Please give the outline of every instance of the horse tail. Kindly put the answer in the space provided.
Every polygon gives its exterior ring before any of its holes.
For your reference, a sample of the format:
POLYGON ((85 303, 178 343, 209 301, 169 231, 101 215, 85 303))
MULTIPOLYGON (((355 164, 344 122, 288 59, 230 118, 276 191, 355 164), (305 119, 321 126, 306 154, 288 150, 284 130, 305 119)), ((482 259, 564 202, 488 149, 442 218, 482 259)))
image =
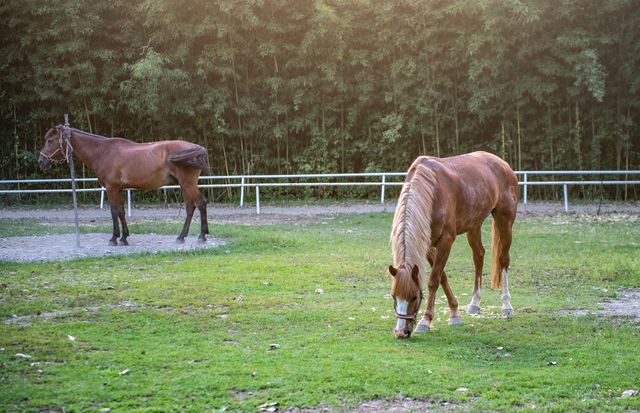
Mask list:
POLYGON ((169 162, 177 166, 191 167, 200 169, 203 173, 209 173, 209 168, 207 150, 201 146, 198 146, 177 152, 168 157, 169 162))
POLYGON ((502 284, 502 277, 503 271, 509 269, 509 251, 512 240, 512 225, 516 217, 518 198, 518 182, 515 174, 506 162, 503 161, 505 172, 505 179, 507 183, 503 193, 500 211, 493 210, 492 237, 491 281, 491 288, 499 288, 502 284))
POLYGON ((492 225, 492 248, 491 271, 491 288, 497 288, 501 287, 501 278, 502 270, 499 259, 502 248, 501 242, 500 231, 496 226, 497 224, 494 218, 492 225))

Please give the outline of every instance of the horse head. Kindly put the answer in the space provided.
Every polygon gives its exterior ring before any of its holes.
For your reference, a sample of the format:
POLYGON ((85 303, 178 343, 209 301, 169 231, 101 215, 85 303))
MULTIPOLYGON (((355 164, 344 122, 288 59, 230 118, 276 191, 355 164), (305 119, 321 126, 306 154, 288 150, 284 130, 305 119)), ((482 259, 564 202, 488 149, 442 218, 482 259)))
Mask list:
POLYGON ((58 164, 66 161, 68 162, 69 151, 70 149, 69 136, 65 136, 65 128, 61 125, 56 126, 52 124, 52 127, 47 132, 44 137, 45 143, 43 148, 40 152, 38 163, 41 169, 44 170, 48 169, 53 164, 58 164))
POLYGON ((396 326, 394 332, 397 338, 409 338, 414 327, 417 321, 417 315, 420 309, 423 297, 423 293, 419 275, 419 268, 416 264, 412 267, 406 265, 402 265, 397 268, 389 266, 389 272, 392 276, 391 294, 394 300, 394 309, 396 316, 396 326))

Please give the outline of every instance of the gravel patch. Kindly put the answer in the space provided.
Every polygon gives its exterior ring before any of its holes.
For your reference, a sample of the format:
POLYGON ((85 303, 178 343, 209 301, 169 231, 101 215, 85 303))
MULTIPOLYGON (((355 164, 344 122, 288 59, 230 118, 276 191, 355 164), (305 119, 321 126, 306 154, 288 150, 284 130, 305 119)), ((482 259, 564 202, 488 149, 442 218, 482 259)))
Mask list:
POLYGON ((410 413, 421 412, 430 413, 460 411, 465 411, 469 409, 469 403, 461 404, 444 401, 438 401, 434 399, 414 399, 406 397, 397 397, 391 400, 381 399, 375 399, 364 402, 354 408, 342 408, 318 407, 309 409, 291 408, 286 408, 282 410, 276 410, 288 413, 338 413, 345 412, 368 413, 410 413))
MULTIPOLYGON (((209 223, 260 225, 299 223, 312 223, 320 221, 324 218, 331 217, 341 214, 350 214, 384 212, 393 212, 396 204, 373 204, 353 204, 269 207, 262 206, 258 215, 254 207, 249 206, 242 208, 236 206, 209 204, 207 208, 209 223)), ((31 219, 44 223, 64 225, 74 224, 74 213, 72 208, 30 209, 5 208, 0 210, 0 219, 31 219)), ((181 206, 172 205, 164 207, 132 207, 131 216, 126 217, 128 223, 155 221, 159 220, 182 223, 184 219, 184 210, 181 206)), ((91 225, 111 223, 111 215, 108 209, 81 207, 78 212, 79 220, 82 225, 91 225)), ((199 224, 199 213, 195 211, 192 223, 199 224)))
MULTIPOLYGON (((317 222, 324 217, 330 217, 341 214, 357 214, 383 212, 394 213, 396 202, 382 203, 373 203, 292 206, 262 206, 258 215, 255 206, 244 207, 215 204, 208 204, 208 217, 210 222, 256 225, 317 222)), ((59 224, 74 224, 74 214, 72 208, 30 209, 14 207, 0 209, 0 219, 33 219, 38 221, 59 224)), ((620 203, 594 204, 582 204, 570 205, 569 215, 579 215, 594 216, 612 214, 623 214, 640 215, 640 201, 620 203)), ((180 222, 184 221, 184 211, 182 207, 174 205, 159 207, 132 207, 132 215, 127 217, 127 222, 141 222, 159 219, 180 222)), ((530 202, 525 205, 521 203, 518 207, 518 216, 523 217, 547 216, 565 214, 562 202, 530 202)), ((111 215, 108 209, 81 207, 78 214, 80 223, 84 225, 111 222, 111 215)), ((199 215, 196 211, 193 220, 199 222, 199 215)))
POLYGON ((7 325, 14 325, 22 327, 30 326, 35 322, 39 322, 53 320, 57 320, 95 313, 102 310, 122 309, 132 311, 143 308, 149 308, 149 307, 135 302, 125 301, 117 304, 108 304, 101 306, 77 307, 66 309, 56 310, 48 312, 40 312, 36 314, 28 314, 19 316, 14 314, 11 318, 4 320, 3 323, 7 325))
POLYGON ((620 291, 616 294, 619 296, 615 299, 600 303, 603 309, 593 310, 580 309, 576 310, 563 310, 556 313, 561 316, 582 317, 592 315, 604 316, 622 320, 628 320, 634 322, 640 322, 640 289, 631 289, 633 290, 620 291))
POLYGON ((100 233, 80 234, 80 248, 76 248, 76 238, 74 234, 28 236, 0 238, 0 261, 29 262, 42 262, 58 260, 68 260, 89 257, 113 256, 140 253, 156 253, 168 251, 187 251, 216 248, 225 244, 224 241, 210 238, 204 243, 197 243, 197 237, 188 237, 183 244, 176 243, 176 235, 138 234, 130 236, 129 240, 130 246, 111 246, 107 243, 112 234, 100 233))
POLYGON ((613 317, 624 318, 628 318, 636 321, 640 321, 640 289, 634 289, 636 290, 622 291, 618 293, 618 299, 608 302, 602 304, 605 308, 600 312, 613 317))
MULTIPOLYGON (((569 204, 568 215, 577 215, 594 216, 614 214, 640 214, 640 202, 617 202, 613 203, 569 204)), ((525 205, 521 203, 518 206, 518 216, 545 216, 561 214, 566 215, 562 201, 554 202, 537 202, 529 202, 525 205)))

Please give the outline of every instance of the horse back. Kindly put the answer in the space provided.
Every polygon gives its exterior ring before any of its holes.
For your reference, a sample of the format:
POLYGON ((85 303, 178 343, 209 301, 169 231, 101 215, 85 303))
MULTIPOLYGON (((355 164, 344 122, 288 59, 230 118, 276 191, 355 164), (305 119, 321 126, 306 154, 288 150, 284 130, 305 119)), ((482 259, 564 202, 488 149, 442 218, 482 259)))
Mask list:
POLYGON ((467 154, 445 158, 440 158, 425 156, 419 157, 414 163, 430 169, 435 174, 437 182, 434 199, 434 221, 442 221, 443 226, 447 220, 451 226, 455 220, 456 233, 463 233, 480 224, 495 208, 506 208, 512 210, 514 215, 517 202, 517 179, 510 166, 500 158, 490 153, 480 151, 467 154))
POLYGON ((472 153, 444 158, 440 158, 427 156, 422 156, 416 159, 415 163, 419 163, 434 171, 439 178, 448 182, 448 186, 477 187, 488 190, 494 190, 499 191, 505 188, 513 188, 517 189, 517 179, 512 169, 509 164, 497 156, 487 152, 481 151, 477 151, 472 153))
POLYGON ((116 138, 108 153, 111 160, 111 166, 104 174, 106 180, 120 187, 129 187, 143 189, 152 189, 178 181, 188 176, 193 178, 188 179, 197 181, 197 176, 207 165, 206 149, 199 145, 184 141, 175 140, 171 141, 159 141, 144 143, 138 143, 116 138))

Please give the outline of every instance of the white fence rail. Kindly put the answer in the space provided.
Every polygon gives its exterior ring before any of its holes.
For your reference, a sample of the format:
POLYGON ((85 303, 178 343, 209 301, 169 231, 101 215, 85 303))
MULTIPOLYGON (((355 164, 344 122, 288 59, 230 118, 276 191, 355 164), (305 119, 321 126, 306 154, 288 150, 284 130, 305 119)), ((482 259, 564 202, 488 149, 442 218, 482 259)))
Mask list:
MULTIPOLYGON (((199 188, 240 188, 240 207, 244 206, 246 188, 255 188, 256 213, 260 215, 260 188, 275 187, 335 187, 380 186, 380 202, 385 203, 385 188, 391 186, 401 186, 403 181, 388 181, 388 178, 398 178, 406 176, 405 172, 372 173, 322 174, 282 175, 200 176, 199 188), (369 181, 336 182, 335 179, 345 179, 350 178, 376 179, 369 181), (227 183, 206 183, 216 181, 227 181, 227 183), (307 181, 310 179, 319 181, 307 181)), ((528 187, 540 185, 551 186, 562 186, 564 207, 565 211, 569 212, 568 185, 640 185, 640 179, 628 179, 632 177, 640 177, 640 170, 598 170, 596 171, 516 171, 522 191, 524 205, 528 200, 528 187), (528 180, 532 176, 550 176, 570 176, 577 175, 584 176, 615 175, 624 176, 626 179, 608 180, 603 179, 581 180, 528 180)), ((72 192, 72 188, 46 189, 21 189, 22 186, 35 184, 44 186, 55 183, 71 183, 71 179, 39 179, 37 180, 0 180, 0 194, 18 194, 59 193, 72 192), (15 187, 10 189, 2 188, 9 185, 15 187)), ((79 188, 76 192, 101 192, 100 208, 104 207, 105 188, 97 186, 90 188, 79 188)), ((127 194, 128 215, 131 216, 132 200, 132 190, 128 189, 127 194)), ((76 182, 92 182, 97 184, 97 178, 78 178, 76 182)), ((179 189, 179 185, 168 185, 158 189, 179 189)))

